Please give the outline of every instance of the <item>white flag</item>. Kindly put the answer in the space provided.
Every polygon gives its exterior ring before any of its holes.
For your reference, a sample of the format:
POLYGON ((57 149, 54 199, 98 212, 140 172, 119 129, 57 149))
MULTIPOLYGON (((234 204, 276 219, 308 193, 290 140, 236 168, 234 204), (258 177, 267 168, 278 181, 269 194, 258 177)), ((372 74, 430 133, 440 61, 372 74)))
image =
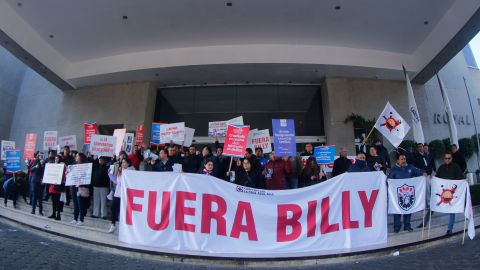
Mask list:
POLYGON ((406 179, 388 179, 388 214, 409 214, 417 212, 422 210, 425 208, 426 200, 426 180, 424 176, 412 178, 406 179))
POLYGON ((425 143, 425 140, 422 126, 421 121, 413 92, 413 91, 409 77, 406 71, 405 67, 403 67, 407 86, 408 100, 409 111, 411 115, 413 133, 414 137, 414 140, 418 143, 425 143))
POLYGON ((450 140, 451 144, 456 144, 459 150, 459 147, 457 130, 455 122, 453 115, 453 113, 448 96, 446 92, 446 89, 438 74, 438 72, 436 75, 437 77, 441 92, 444 103, 446 113, 447 113, 449 125, 450 140))
POLYGON ((468 220, 468 235, 470 239, 473 239, 475 236, 475 229, 473 212, 470 194, 470 188, 467 184, 467 192, 466 203, 465 216, 468 220))
POLYGON ((401 143, 411 127, 407 123, 397 112, 391 105, 388 101, 386 106, 377 120, 375 127, 383 136, 389 140, 392 145, 396 148, 401 143))

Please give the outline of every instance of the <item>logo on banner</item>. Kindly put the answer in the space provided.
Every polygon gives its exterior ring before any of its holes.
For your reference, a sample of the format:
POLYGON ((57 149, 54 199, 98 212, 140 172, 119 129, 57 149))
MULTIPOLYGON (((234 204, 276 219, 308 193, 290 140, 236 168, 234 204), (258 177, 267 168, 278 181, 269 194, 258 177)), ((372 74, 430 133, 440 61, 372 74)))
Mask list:
POLYGON ((404 210, 407 211, 414 205, 416 199, 415 194, 415 188, 416 187, 405 184, 400 187, 397 188, 398 205, 404 210))
POLYGON ((444 188, 443 189, 444 185, 440 186, 442 187, 442 191, 441 194, 436 193, 438 194, 435 195, 439 196, 440 200, 437 204, 437 206, 440 206, 442 204, 452 205, 452 201, 458 197, 454 195, 457 188, 457 185, 454 184, 451 188, 444 188))
POLYGON ((402 123, 401 120, 398 120, 393 117, 393 112, 390 112, 390 116, 388 118, 384 116, 383 117, 385 120, 386 121, 379 126, 384 126, 391 132, 398 127, 402 123))

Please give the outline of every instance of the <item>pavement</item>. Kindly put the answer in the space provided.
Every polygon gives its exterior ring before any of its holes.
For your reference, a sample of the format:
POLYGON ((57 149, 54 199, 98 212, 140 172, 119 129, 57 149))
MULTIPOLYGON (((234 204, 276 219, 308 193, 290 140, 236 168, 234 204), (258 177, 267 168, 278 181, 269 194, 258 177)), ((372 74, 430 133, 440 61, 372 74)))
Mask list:
POLYGON ((318 265, 296 266, 290 262, 288 266, 260 267, 229 266, 210 264, 191 264, 179 262, 170 262, 149 258, 143 258, 138 255, 133 256, 104 251, 98 248, 92 248, 87 244, 70 239, 54 236, 48 233, 39 231, 4 219, 0 219, 0 269, 10 270, 15 269, 96 269, 181 269, 333 269, 413 269, 417 268, 422 270, 437 269, 477 269, 480 264, 480 241, 477 237, 473 240, 466 239, 465 245, 461 246, 461 234, 438 241, 426 248, 419 248, 406 252, 402 252, 397 256, 386 254, 378 257, 349 259, 340 263, 327 263, 318 265))

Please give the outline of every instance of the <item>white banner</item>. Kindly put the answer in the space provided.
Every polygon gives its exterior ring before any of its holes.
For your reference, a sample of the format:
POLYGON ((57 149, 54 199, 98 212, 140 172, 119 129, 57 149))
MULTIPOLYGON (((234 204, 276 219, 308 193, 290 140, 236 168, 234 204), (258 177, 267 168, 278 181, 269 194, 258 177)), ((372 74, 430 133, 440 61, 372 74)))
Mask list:
POLYGON ((466 194, 468 187, 468 183, 464 180, 447 180, 435 177, 433 177, 431 181, 431 195, 430 202, 431 210, 435 212, 448 213, 463 213, 465 209, 466 194))
POLYGON ((316 185, 300 189, 276 191, 254 189, 236 185, 210 176, 189 173, 124 171, 122 175, 122 188, 119 240, 123 242, 154 250, 174 253, 229 257, 286 257, 334 254, 370 249, 387 243, 387 231, 386 176, 381 172, 355 173, 344 174, 316 185))
POLYGON ((66 180, 66 186, 72 186, 87 185, 91 183, 92 167, 92 163, 82 163, 84 164, 70 165, 68 166, 66 180))
POLYGON ((65 146, 69 146, 70 150, 77 150, 77 142, 76 135, 71 135, 67 136, 59 137, 59 145, 62 150, 65 146))
POLYGON ((375 127, 395 148, 399 146, 408 132, 410 127, 407 123, 399 114, 388 101, 386 106, 377 120, 375 127))
POLYGON ((54 150, 57 144, 57 131, 45 131, 44 133, 43 150, 49 150, 53 149, 54 150))
POLYGON ((15 141, 9 141, 1 140, 0 147, 1 145, 1 160, 6 160, 6 155, 5 151, 8 150, 15 149, 15 141))
POLYGON ((113 136, 110 136, 93 134, 91 137, 90 149, 89 150, 92 155, 108 157, 113 157, 114 153, 115 153, 116 143, 117 138, 113 136))
POLYGON ((406 179, 388 179, 388 214, 409 214, 421 211, 425 208, 426 204, 426 180, 424 176, 412 178, 406 179))
POLYGON ((183 122, 178 122, 180 123, 166 124, 161 124, 160 127, 160 142, 163 143, 169 143, 172 141, 181 141, 185 140, 185 123, 183 122))
POLYGON ((64 173, 65 164, 63 163, 57 164, 51 163, 47 163, 45 167, 45 169, 42 182, 45 184, 51 184, 60 185, 62 181, 64 173))

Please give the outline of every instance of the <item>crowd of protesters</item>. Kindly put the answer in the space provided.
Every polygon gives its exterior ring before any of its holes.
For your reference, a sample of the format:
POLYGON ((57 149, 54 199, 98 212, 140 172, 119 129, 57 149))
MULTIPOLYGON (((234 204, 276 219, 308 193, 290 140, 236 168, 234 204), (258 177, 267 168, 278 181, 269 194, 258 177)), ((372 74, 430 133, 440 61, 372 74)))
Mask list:
MULTIPOLYGON (((213 146, 207 145, 198 150, 194 145, 187 148, 173 144, 153 147, 148 149, 135 145, 131 154, 121 151, 117 157, 96 157, 70 150, 68 146, 61 152, 49 151, 46 158, 37 150, 34 159, 26 161, 28 169, 27 192, 24 198, 31 206, 31 213, 35 214, 38 206, 38 214, 43 216, 43 201, 52 199, 52 212, 47 218, 60 220, 65 205, 73 204, 73 217, 72 224, 82 226, 88 209, 91 208, 91 217, 107 219, 110 204, 111 234, 115 231, 119 216, 121 197, 121 175, 123 170, 134 170, 160 172, 174 171, 175 166, 181 165, 181 171, 188 173, 195 173, 213 176, 220 179, 240 185, 255 188, 273 190, 292 189, 314 185, 343 173, 354 172, 383 171, 390 179, 401 179, 424 175, 430 178, 435 172, 446 179, 462 179, 467 164, 455 144, 445 156, 445 162, 438 170, 426 144, 417 144, 415 153, 404 151, 397 153, 395 162, 391 162, 389 153, 380 140, 376 140, 371 146, 363 144, 357 151, 355 160, 348 159, 346 147, 339 148, 339 157, 334 160, 332 173, 326 173, 323 166, 318 164, 313 154, 313 144, 305 144, 305 151, 296 157, 277 157, 274 151, 264 155, 262 148, 251 149, 247 147, 244 158, 232 158, 223 155, 223 148, 217 141, 213 146), (93 163, 91 185, 85 185, 66 187, 65 182, 68 165, 93 163), (46 163, 61 163, 66 164, 62 184, 56 185, 42 183, 46 163)), ((22 182, 6 174, 3 188, 6 207, 9 194, 13 199, 14 208, 22 182)), ((409 214, 403 216, 403 227, 405 231, 412 231, 409 214)), ((401 226, 401 215, 394 215, 394 231, 399 233, 401 226)), ((447 233, 451 233, 455 216, 451 216, 447 233)))

